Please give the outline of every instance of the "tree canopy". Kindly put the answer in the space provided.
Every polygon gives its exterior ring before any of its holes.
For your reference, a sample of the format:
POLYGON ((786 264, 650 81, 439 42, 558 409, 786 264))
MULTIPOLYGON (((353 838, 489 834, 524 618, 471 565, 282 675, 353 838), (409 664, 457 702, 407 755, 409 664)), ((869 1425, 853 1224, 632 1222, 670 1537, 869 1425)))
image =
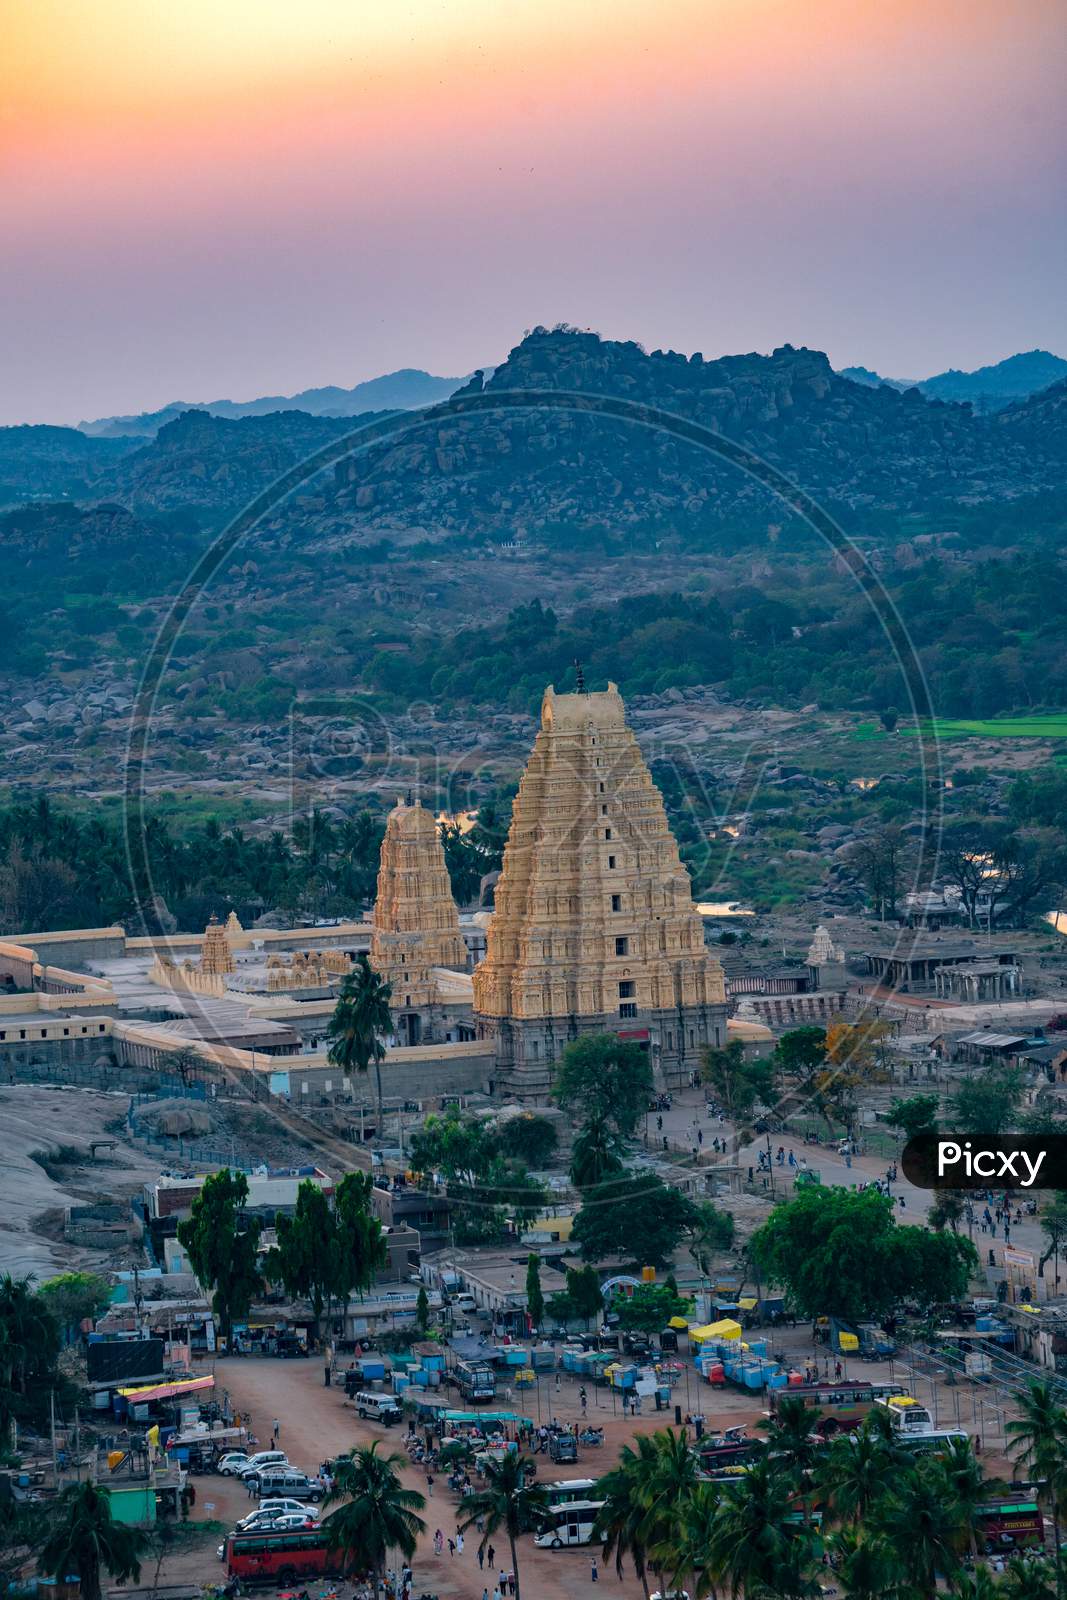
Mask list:
POLYGON ((664 1183, 655 1173, 623 1174, 586 1191, 572 1230, 572 1238, 587 1261, 599 1261, 614 1257, 641 1265, 665 1265, 686 1233, 700 1224, 699 1209, 681 1191, 664 1183))
POLYGON ((585 1035, 569 1044, 562 1053, 555 1083, 555 1096, 560 1106, 587 1122, 604 1121, 625 1138, 632 1136, 640 1119, 646 1113, 653 1086, 652 1067, 647 1053, 632 1041, 625 1041, 612 1034, 585 1035))
POLYGON ((811 1186, 779 1205, 749 1241, 749 1251, 764 1277, 782 1286, 800 1314, 813 1317, 826 1314, 851 1322, 881 1317, 909 1300, 922 1306, 962 1297, 978 1260, 972 1243, 956 1234, 897 1223, 892 1201, 875 1190, 854 1191, 811 1186))
POLYGON ((224 1339, 229 1343, 233 1321, 244 1317, 261 1282, 257 1262, 260 1224, 241 1215, 249 1195, 246 1174, 225 1169, 207 1177, 194 1199, 189 1217, 178 1223, 177 1235, 201 1284, 212 1291, 212 1303, 224 1339))

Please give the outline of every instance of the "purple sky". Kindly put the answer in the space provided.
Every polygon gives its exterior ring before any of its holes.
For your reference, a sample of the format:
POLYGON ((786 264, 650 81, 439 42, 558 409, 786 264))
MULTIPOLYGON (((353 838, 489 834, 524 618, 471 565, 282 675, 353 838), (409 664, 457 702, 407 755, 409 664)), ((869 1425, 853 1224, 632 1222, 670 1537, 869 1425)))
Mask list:
POLYGON ((924 376, 950 365, 972 367, 1039 345, 1067 354, 1064 198, 1067 17, 1052 0, 883 0, 865 7, 834 0, 479 0, 303 0, 193 0, 178 9, 147 0, 16 0, 12 85, 0 105, 2 371, 0 422, 75 420, 182 400, 239 399, 361 379, 409 364, 452 375, 499 360, 529 326, 562 320, 647 344, 714 355, 791 343, 825 348, 836 365, 864 363, 892 376, 924 376))

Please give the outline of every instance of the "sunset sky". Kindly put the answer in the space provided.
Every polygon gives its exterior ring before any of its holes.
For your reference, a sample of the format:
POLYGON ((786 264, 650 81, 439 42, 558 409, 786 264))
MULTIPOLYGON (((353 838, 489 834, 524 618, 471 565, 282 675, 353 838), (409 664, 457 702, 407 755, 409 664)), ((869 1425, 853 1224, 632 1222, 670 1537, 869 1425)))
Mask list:
POLYGON ((1061 0, 552 0, 5 0, 0 97, 0 422, 70 421, 182 400, 241 399, 326 383, 346 384, 406 365, 454 375, 500 359, 530 325, 564 320, 657 347, 717 354, 795 343, 825 348, 836 365, 862 363, 899 377, 985 363, 1039 345, 1067 354, 1064 294, 1067 34, 1061 0))

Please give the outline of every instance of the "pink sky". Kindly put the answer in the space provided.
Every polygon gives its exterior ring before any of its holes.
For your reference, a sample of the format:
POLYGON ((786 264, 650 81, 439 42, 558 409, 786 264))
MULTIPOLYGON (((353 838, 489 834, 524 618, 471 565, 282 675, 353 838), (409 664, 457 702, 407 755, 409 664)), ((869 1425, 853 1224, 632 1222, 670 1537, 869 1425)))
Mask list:
POLYGON ((981 364, 1039 344, 1067 354, 1063 296, 1066 26, 1060 0, 877 0, 389 0, 93 0, 11 0, 8 56, 0 105, 0 287, 4 324, 0 422, 61 421, 224 396, 238 399, 360 379, 407 364, 453 374, 500 359, 530 325, 566 320, 611 335, 708 355, 794 343, 826 348, 835 364, 863 363, 900 377, 981 364))

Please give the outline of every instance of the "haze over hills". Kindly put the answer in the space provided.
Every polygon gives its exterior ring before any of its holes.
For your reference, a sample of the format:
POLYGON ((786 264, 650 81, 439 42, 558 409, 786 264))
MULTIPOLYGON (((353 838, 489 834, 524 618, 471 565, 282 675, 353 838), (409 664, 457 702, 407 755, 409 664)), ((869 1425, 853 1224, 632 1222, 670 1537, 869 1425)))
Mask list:
POLYGON ((967 372, 951 369, 926 379, 918 380, 887 378, 863 366, 841 368, 839 375, 868 386, 884 385, 900 390, 915 387, 928 398, 952 402, 971 402, 977 410, 990 411, 1002 409, 1013 401, 1028 397, 1067 377, 1067 361, 1043 349, 1013 355, 998 363, 967 372))
POLYGON ((225 399, 206 402, 173 402, 156 411, 134 415, 123 415, 79 422, 80 432, 95 437, 123 437, 154 438, 160 428, 188 410, 196 410, 229 419, 263 416, 284 411, 301 411, 314 416, 351 417, 370 411, 415 409, 442 401, 468 380, 464 377, 438 377, 420 369, 400 369, 348 388, 329 386, 307 389, 291 396, 267 396, 240 403, 225 399))

